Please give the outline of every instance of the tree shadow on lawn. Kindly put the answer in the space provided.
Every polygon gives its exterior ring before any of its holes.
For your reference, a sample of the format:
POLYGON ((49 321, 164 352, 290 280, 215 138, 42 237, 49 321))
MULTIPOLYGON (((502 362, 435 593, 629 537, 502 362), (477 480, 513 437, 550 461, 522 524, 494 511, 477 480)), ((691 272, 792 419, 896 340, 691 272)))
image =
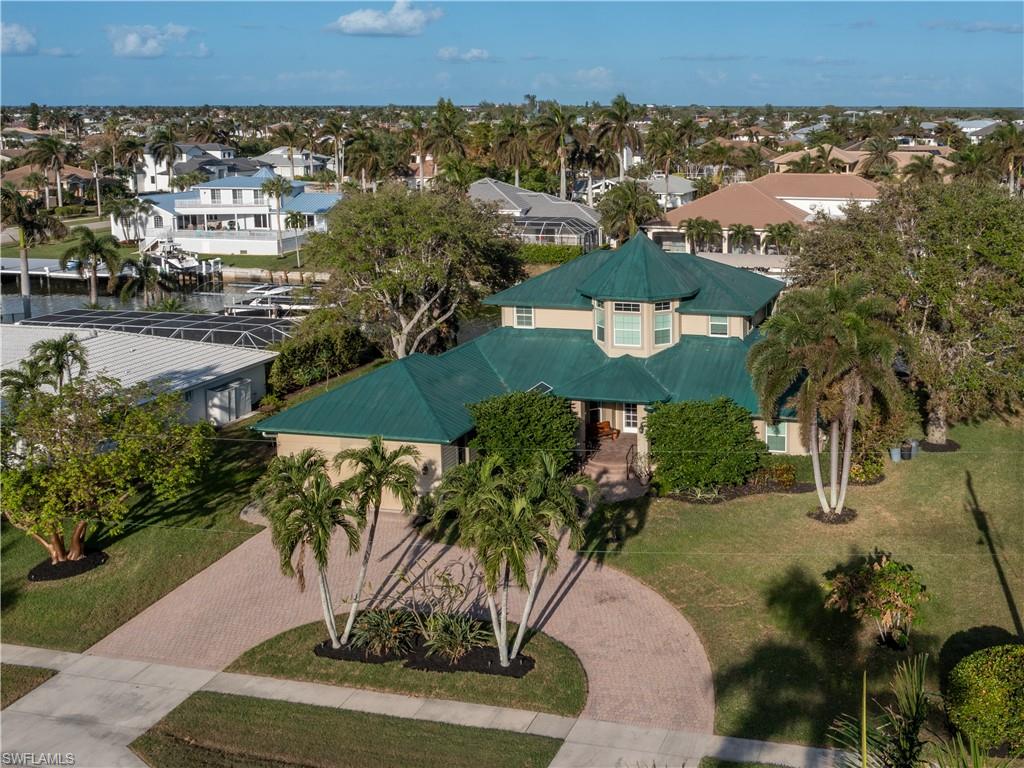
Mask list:
POLYGON ((646 525, 651 499, 645 496, 635 499, 612 504, 600 504, 584 523, 584 542, 580 550, 580 554, 600 565, 604 564, 609 554, 616 554, 622 552, 628 541, 641 533, 646 525))
MULTIPOLYGON (((826 593, 819 579, 802 566, 794 565, 769 585, 763 594, 765 608, 774 625, 784 633, 785 638, 767 640, 756 645, 745 660, 715 672, 716 697, 720 703, 738 697, 745 699, 743 710, 731 725, 727 734, 759 739, 794 738, 794 732, 812 744, 827 745, 829 725, 841 714, 855 712, 858 706, 863 668, 888 680, 888 671, 899 661, 919 652, 931 650, 936 644, 934 638, 918 633, 912 637, 911 648, 903 652, 895 652, 876 647, 858 619, 824 607, 826 593)), ((876 685, 879 701, 885 701, 885 693, 876 685)))

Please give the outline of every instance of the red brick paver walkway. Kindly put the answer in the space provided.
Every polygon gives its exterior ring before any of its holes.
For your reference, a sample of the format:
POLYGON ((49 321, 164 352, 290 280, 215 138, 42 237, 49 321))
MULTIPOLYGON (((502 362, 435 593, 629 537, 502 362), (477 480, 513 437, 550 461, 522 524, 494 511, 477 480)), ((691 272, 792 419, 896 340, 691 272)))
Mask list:
MULTIPOLYGON (((558 571, 544 582, 532 622, 576 652, 588 674, 589 694, 583 717, 645 726, 712 732, 714 699, 710 665, 697 634, 683 616, 660 595, 625 574, 563 552, 558 571)), ((298 591, 296 582, 283 576, 266 530, 223 557, 92 647, 90 653, 220 670, 251 647, 286 630, 322 618, 317 587, 311 573, 305 594, 298 591)), ((399 588, 393 575, 399 568, 430 563, 430 570, 450 564, 469 562, 466 552, 432 543, 418 536, 402 517, 382 516, 370 572, 371 592, 390 593, 399 588)), ((336 540, 329 575, 336 607, 342 609, 358 565, 358 557, 347 557, 340 540, 336 540)), ((520 595, 515 595, 512 611, 521 611, 520 595)))

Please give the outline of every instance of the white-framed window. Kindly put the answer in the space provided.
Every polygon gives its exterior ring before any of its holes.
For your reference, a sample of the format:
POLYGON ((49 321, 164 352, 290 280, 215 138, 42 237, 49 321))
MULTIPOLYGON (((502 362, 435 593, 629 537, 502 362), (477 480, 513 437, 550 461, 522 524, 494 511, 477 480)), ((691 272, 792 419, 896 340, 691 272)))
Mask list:
POLYGON ((153 215, 153 226, 156 228, 163 228, 163 221, 162 216, 158 215, 153 215))
POLYGON ((595 300, 594 305, 595 336, 597 341, 602 342, 605 340, 605 315, 604 302, 600 300, 595 300))
POLYGON ((514 309, 514 326, 517 328, 534 328, 534 311, 533 307, 526 307, 516 306, 514 309))
POLYGON ((623 403, 623 431, 629 433, 634 433, 638 431, 638 408, 636 403, 623 403))
POLYGON ((642 347, 642 321, 640 313, 640 304, 631 302, 615 302, 613 306, 613 342, 614 346, 635 347, 642 347))
POLYGON ((714 336, 729 336, 729 318, 726 316, 721 316, 711 315, 709 318, 709 335, 714 336))
POLYGON ((238 189, 232 191, 232 200, 233 204, 242 204, 243 200, 243 195, 242 190, 238 189))
POLYGON ((267 214, 254 214, 254 228, 259 229, 264 229, 268 228, 268 218, 267 214))
POLYGON ((787 449, 787 423, 783 422, 779 422, 773 425, 766 425, 765 432, 765 439, 769 452, 774 453, 786 453, 787 449))
POLYGON ((266 203, 266 197, 264 192, 260 189, 256 189, 253 193, 254 197, 254 204, 261 205, 266 203))
POLYGON ((672 324, 671 301, 655 302, 654 331, 654 342, 655 346, 660 346, 672 344, 672 324))
POLYGON ((221 190, 217 189, 211 189, 211 203, 219 203, 221 200, 221 190))

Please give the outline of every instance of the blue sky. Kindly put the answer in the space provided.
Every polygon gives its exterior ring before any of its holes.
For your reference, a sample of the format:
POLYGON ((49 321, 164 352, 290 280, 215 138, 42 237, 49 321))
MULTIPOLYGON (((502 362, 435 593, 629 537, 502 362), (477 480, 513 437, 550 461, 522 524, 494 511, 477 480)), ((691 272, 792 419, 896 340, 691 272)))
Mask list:
POLYGON ((607 101, 621 90, 633 101, 664 104, 795 104, 973 106, 1024 106, 1024 4, 1018 2, 818 3, 461 2, 333 3, 323 2, 2 2, 2 103, 87 104, 429 104, 444 95, 460 103, 520 101, 526 92, 566 102, 607 101))

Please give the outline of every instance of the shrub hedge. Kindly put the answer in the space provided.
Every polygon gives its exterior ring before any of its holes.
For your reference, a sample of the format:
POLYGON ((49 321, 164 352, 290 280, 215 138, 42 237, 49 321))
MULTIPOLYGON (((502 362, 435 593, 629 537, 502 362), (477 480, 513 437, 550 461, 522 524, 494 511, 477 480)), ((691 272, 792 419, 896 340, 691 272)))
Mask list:
POLYGON ((471 446, 483 453, 500 454, 513 466, 525 466, 532 462, 539 450, 551 451, 562 468, 567 467, 574 457, 578 420, 567 400, 553 395, 534 392, 510 392, 468 406, 476 427, 476 435, 471 442, 471 446))
POLYGON ((648 414, 646 425, 654 471, 654 482, 661 493, 686 492, 694 490, 706 490, 742 484, 761 466, 767 453, 766 445, 757 437, 749 412, 729 398, 722 397, 712 401, 691 401, 656 405, 648 414))
POLYGON ((333 310, 321 309, 310 314, 298 328, 294 336, 283 342, 279 347, 279 353, 272 366, 268 381, 272 393, 279 396, 328 379, 346 372, 375 358, 377 352, 358 329, 345 322, 333 310))
POLYGON ((81 205, 67 205, 63 206, 60 206, 53 208, 55 215, 62 217, 68 217, 79 216, 85 213, 85 206, 81 205))
POLYGON ((551 244, 525 243, 520 246, 519 255, 524 263, 539 264, 563 264, 581 255, 582 250, 580 246, 551 244))
POLYGON ((1024 756, 1024 643, 990 647, 974 652, 959 662, 950 672, 945 702, 950 721, 981 748, 987 750, 1008 744, 1011 756, 1024 756))

